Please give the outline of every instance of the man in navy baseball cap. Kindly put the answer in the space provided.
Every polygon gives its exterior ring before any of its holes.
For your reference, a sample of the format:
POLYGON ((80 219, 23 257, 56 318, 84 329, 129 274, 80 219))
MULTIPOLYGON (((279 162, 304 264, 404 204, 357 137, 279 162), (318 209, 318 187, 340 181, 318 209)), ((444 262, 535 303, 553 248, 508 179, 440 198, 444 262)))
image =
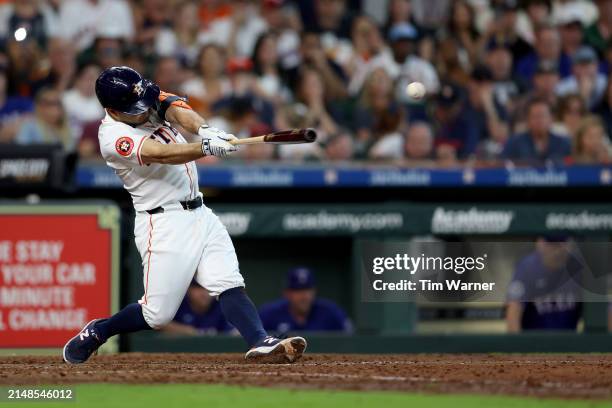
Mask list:
POLYGON ((352 324, 343 310, 332 301, 316 297, 315 277, 311 269, 304 267, 297 267, 289 270, 282 299, 263 305, 259 313, 265 328, 273 332, 284 333, 300 331, 329 331, 352 332, 352 324))

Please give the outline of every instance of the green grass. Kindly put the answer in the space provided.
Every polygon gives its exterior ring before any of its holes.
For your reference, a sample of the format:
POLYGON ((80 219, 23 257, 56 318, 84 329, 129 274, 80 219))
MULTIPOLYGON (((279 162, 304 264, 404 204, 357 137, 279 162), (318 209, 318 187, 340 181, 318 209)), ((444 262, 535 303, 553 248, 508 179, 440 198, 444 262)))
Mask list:
POLYGON ((26 402, 12 403, 0 402, 0 408, 12 406, 19 408, 31 407, 36 408, 68 407, 109 408, 121 407, 138 408, 172 408, 176 407, 201 408, 273 408, 277 407, 296 408, 314 408, 323 407, 346 408, 368 408, 373 407, 396 408, 446 407, 453 408, 472 408, 480 406, 495 408, 515 407, 520 408, 558 408, 612 407, 612 401, 568 401, 496 396, 458 395, 431 395, 383 392, 323 391, 278 389, 216 385, 129 385, 85 384, 75 386, 76 401, 60 403, 52 402, 26 402))

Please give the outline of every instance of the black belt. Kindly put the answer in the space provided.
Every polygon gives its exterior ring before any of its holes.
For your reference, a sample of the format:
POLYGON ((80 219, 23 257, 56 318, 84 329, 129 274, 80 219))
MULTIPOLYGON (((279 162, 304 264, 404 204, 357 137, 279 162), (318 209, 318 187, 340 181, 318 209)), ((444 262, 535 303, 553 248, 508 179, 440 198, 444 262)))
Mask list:
MULTIPOLYGON (((202 206, 203 202, 201 197, 196 197, 195 199, 187 201, 181 201, 179 202, 185 211, 186 210, 191 210, 196 209, 202 206)), ((164 213, 164 208, 161 206, 148 210, 146 210, 147 213, 153 215, 153 214, 164 213)))

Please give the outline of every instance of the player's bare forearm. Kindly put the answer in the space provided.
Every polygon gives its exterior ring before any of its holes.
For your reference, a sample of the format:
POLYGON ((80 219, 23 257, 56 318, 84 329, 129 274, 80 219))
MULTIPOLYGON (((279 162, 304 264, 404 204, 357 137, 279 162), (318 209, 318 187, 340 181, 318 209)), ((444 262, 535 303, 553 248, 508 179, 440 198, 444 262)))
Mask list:
POLYGON ((190 109, 183 108, 179 106, 170 106, 165 114, 166 120, 173 124, 179 125, 183 128, 189 132, 193 134, 198 134, 198 130, 201 126, 206 125, 206 121, 199 114, 194 111, 190 109))
POLYGON ((169 164, 184 164, 198 159, 204 156, 201 143, 166 144, 159 143, 149 139, 144 141, 140 152, 140 156, 143 163, 148 164, 154 163, 169 164))

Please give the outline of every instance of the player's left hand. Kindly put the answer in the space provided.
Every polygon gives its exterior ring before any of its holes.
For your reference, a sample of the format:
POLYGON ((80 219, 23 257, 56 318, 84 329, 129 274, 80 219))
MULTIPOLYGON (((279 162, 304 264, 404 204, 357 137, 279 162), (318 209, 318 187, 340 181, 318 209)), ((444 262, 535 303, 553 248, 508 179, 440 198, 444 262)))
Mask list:
POLYGON ((231 144, 230 141, 237 140, 237 137, 231 134, 225 132, 217 128, 211 127, 200 127, 198 133, 202 138, 202 150, 205 155, 211 155, 219 157, 224 157, 237 150, 237 147, 231 144))

